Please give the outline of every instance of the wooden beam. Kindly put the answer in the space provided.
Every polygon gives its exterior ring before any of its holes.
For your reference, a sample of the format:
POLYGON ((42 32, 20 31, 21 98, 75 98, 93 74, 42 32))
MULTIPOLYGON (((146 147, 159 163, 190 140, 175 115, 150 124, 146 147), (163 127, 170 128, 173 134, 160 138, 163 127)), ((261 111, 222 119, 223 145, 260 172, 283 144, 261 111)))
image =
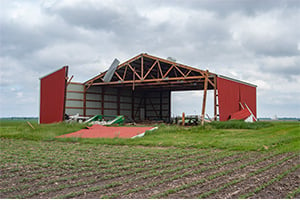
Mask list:
MULTIPOLYGON (((197 80, 202 79, 205 77, 203 76, 190 76, 188 77, 172 77, 167 79, 160 79, 162 78, 156 79, 156 78, 144 80, 134 80, 123 81, 122 84, 132 84, 133 82, 136 83, 154 82, 166 82, 174 80, 177 81, 184 80, 182 81, 195 79, 197 80)), ((94 85, 111 85, 120 84, 120 82, 118 81, 113 81, 115 82, 104 83, 106 82, 94 83, 92 84, 94 85)))
POLYGON ((174 66, 173 64, 163 76, 162 78, 165 78, 174 67, 174 66))
POLYGON ((124 81, 121 77, 117 72, 116 70, 114 73, 121 81, 124 81))
POLYGON ((185 76, 186 77, 193 71, 191 70, 189 70, 185 76))
POLYGON ((146 79, 148 75, 157 63, 158 61, 157 59, 152 65, 145 75, 144 78, 145 79, 146 79))
POLYGON ((142 55, 141 60, 141 75, 142 81, 144 78, 144 59, 142 58, 144 58, 142 55))
POLYGON ((128 67, 127 64, 123 75, 123 80, 125 80, 127 69, 128 67))
POLYGON ((142 79, 136 71, 135 68, 133 68, 129 63, 128 65, 129 67, 136 76, 141 80, 142 79))
POLYGON ((74 76, 72 75, 70 79, 68 80, 67 84, 68 86, 71 82, 74 76))
POLYGON ((204 124, 205 111, 206 103, 207 90, 208 82, 208 70, 203 74, 205 75, 204 88, 203 100, 202 107, 202 113, 201 118, 202 116, 201 123, 202 127, 204 124))
POLYGON ((161 67, 160 62, 158 62, 158 66, 161 77, 163 77, 163 73, 161 67))
POLYGON ((186 77, 184 73, 176 66, 175 67, 177 71, 179 71, 180 74, 184 77, 186 77))

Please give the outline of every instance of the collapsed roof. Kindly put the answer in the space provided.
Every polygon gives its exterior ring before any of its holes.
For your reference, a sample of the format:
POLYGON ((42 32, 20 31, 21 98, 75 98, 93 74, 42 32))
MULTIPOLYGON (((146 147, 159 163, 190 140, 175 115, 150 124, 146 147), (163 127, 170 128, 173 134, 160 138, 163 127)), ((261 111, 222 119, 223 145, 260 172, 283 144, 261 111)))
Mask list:
POLYGON ((104 85, 113 87, 117 87, 132 86, 140 88, 147 88, 157 86, 160 88, 166 88, 174 90, 191 90, 195 89, 200 90, 204 89, 204 81, 207 74, 209 83, 207 89, 214 89, 214 78, 216 74, 181 64, 165 59, 160 58, 144 53, 142 53, 123 63, 117 66, 117 67, 114 71, 108 70, 92 78, 84 83, 89 86, 94 85, 104 85), (104 78, 108 72, 113 74, 110 81, 105 81, 104 78))

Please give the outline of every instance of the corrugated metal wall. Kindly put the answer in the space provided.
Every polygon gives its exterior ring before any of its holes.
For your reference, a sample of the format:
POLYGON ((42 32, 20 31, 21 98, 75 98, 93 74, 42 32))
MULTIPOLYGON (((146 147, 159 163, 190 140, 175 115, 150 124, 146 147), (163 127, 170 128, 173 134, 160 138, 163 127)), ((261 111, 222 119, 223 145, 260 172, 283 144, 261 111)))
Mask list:
MULTIPOLYGON (((98 114, 109 115, 124 115, 127 120, 141 121, 144 120, 160 120, 169 121, 170 117, 170 91, 152 92, 146 90, 144 91, 132 91, 131 89, 119 88, 113 88, 101 86, 91 86, 86 93, 86 116, 93 116, 98 114)), ((84 115, 84 85, 75 83, 70 83, 67 88, 66 110, 66 114, 70 115, 74 115, 78 113, 81 115, 84 115)))
POLYGON ((64 120, 65 97, 66 84, 66 80, 68 67, 63 67, 63 68, 44 77, 40 79, 40 113, 39 122, 42 123, 51 123, 60 122, 64 120))
POLYGON ((229 119, 229 115, 239 111, 240 107, 239 102, 244 103, 246 103, 256 118, 256 87, 248 85, 238 82, 218 77, 217 80, 218 93, 219 111, 219 117, 220 121, 225 121, 229 119))
POLYGON ((138 121, 149 120, 153 121, 158 120, 162 120, 168 122, 170 119, 170 92, 168 91, 160 91, 162 92, 156 91, 138 91, 134 92, 134 110, 133 108, 134 114, 134 120, 138 121))
POLYGON ((83 105, 84 91, 84 87, 82 84, 76 83, 71 83, 67 85, 66 100, 66 106, 65 113, 69 115, 74 115, 78 113, 79 115, 83 115, 83 105))

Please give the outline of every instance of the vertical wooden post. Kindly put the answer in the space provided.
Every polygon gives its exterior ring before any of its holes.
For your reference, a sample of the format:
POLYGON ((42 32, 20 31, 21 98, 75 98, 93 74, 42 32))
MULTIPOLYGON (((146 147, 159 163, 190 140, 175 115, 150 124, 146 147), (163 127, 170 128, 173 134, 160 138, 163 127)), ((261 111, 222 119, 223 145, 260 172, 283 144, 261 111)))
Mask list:
POLYGON ((144 58, 142 54, 141 59, 141 77, 143 81, 144 77, 144 62, 143 64, 144 59, 142 58, 144 58))
POLYGON ((104 115, 104 99, 105 93, 104 95, 105 91, 105 87, 102 87, 101 98, 101 114, 104 115))
POLYGON ((183 111, 182 116, 182 126, 185 126, 185 113, 183 111))
POLYGON ((134 74, 135 70, 135 66, 134 68, 133 75, 133 82, 132 89, 134 92, 135 88, 135 72, 134 74))
POLYGON ((206 101, 207 92, 208 80, 208 70, 206 70, 205 74, 204 89, 203 99, 202 108, 201 124, 203 127, 204 123, 204 117, 205 113, 206 101))

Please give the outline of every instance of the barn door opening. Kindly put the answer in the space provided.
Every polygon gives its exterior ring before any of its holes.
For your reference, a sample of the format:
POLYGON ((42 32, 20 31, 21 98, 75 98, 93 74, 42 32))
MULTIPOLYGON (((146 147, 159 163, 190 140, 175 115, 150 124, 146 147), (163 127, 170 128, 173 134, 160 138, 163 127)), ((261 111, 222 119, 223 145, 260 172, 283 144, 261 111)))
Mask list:
MULTIPOLYGON (((192 90, 190 91, 172 91, 171 94, 171 117, 175 117, 183 115, 182 114, 182 112, 185 112, 185 115, 197 115, 200 117, 202 109, 203 95, 203 90, 192 90)), ((213 119, 214 115, 214 91, 212 90, 207 90, 206 109, 205 114, 205 118, 208 118, 208 116, 213 119)))

